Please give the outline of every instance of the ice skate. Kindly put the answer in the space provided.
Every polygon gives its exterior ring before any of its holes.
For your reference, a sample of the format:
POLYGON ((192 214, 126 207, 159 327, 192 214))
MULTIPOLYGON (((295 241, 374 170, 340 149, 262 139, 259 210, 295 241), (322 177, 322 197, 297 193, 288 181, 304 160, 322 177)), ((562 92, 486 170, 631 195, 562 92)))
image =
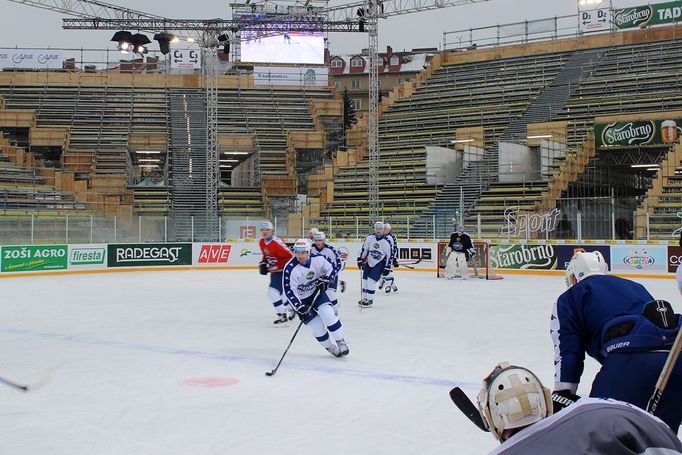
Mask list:
POLYGON ((386 294, 390 293, 392 290, 391 285, 387 285, 385 291, 386 294))
POLYGON ((398 289, 397 286, 393 284, 392 287, 392 292, 395 293, 399 290, 398 289))
POLYGON ((274 322, 273 320, 273 324, 280 326, 283 324, 287 323, 290 320, 286 313, 280 313, 282 314, 278 314, 278 320, 277 318, 274 322))
POLYGON ((346 284, 345 281, 341 280, 340 280, 339 284, 340 288, 340 292, 343 293, 344 293, 346 288, 346 284))
POLYGON ((344 356, 348 355, 349 351, 348 347, 344 339, 341 339, 336 341, 340 354, 340 356, 344 356))
POLYGON ((331 354, 336 357, 341 357, 342 354, 337 346, 338 345, 333 344, 329 347, 325 349, 331 354))
POLYGON ((384 285, 385 281, 384 277, 383 279, 382 277, 378 284, 378 289, 382 289, 384 285))
POLYGON ((360 302, 360 306, 364 308, 368 308, 372 306, 373 302, 372 300, 364 299, 360 302))

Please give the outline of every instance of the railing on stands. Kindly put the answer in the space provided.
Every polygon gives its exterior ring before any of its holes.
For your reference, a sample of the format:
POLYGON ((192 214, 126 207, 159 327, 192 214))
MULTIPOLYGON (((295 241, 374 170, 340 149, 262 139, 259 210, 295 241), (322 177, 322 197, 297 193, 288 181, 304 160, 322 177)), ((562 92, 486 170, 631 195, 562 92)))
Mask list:
POLYGON ((443 50, 468 50, 475 48, 525 43, 575 37, 588 34, 611 32, 610 28, 606 30, 582 31, 580 27, 580 15, 566 15, 490 26, 443 32, 443 50))

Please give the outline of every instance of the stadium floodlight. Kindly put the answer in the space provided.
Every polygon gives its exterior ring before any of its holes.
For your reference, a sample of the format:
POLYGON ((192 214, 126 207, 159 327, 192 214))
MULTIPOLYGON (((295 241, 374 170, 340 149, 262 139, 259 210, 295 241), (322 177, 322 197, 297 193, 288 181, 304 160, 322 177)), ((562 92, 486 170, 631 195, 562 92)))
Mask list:
POLYGON ((147 53, 148 51, 145 45, 152 43, 147 36, 138 32, 137 34, 132 35, 132 41, 133 49, 134 53, 142 55, 147 53))
POLYGON ((449 141, 453 144, 464 143, 468 143, 473 142, 476 140, 474 139, 471 138, 467 139, 462 139, 449 141))
POLYGON ((527 136, 527 139, 542 139, 554 137, 553 136, 552 134, 544 134, 542 135, 531 135, 527 136))
POLYGON ((125 53, 132 48, 133 38, 132 32, 124 31, 119 31, 114 34, 111 41, 119 43, 117 45, 118 50, 125 53))
POLYGON ((165 55, 170 52, 170 43, 176 39, 174 35, 166 32, 162 32, 154 35, 154 40, 158 42, 161 53, 165 55))
POLYGON ((657 164, 653 163, 654 164, 633 164, 629 166, 632 168, 657 168, 661 165, 657 164))

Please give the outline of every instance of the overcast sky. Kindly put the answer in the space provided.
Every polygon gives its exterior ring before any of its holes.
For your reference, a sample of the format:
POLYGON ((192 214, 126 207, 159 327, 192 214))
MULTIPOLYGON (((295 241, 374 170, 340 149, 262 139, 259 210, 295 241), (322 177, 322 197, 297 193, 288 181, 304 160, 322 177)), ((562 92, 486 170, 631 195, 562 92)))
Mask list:
MULTIPOLYGON (((396 50, 424 47, 439 47, 443 38, 443 32, 486 26, 565 15, 576 14, 578 9, 576 0, 492 0, 485 2, 427 12, 413 13, 380 20, 380 50, 390 45, 396 50)), ((0 47, 12 47, 105 48, 115 49, 114 43, 109 42, 112 32, 104 31, 74 31, 61 29, 62 14, 14 3, 7 0, 0 0, 0 47)), ((107 2, 129 7, 157 15, 174 18, 231 18, 231 12, 228 1, 218 0, 206 0, 163 2, 156 0, 107 0, 107 2)), ((366 34, 336 33, 329 35, 329 47, 332 53, 354 53, 367 46, 366 34)), ((640 5, 646 2, 634 0, 614 0, 614 8, 640 5)), ((333 1, 329 4, 343 4, 349 1, 333 1)))

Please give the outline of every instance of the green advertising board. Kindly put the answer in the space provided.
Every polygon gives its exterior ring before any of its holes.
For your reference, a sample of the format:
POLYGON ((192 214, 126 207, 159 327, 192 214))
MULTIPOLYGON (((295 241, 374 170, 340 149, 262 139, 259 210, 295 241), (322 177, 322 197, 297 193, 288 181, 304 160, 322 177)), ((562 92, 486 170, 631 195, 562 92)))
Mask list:
POLYGON ((107 263, 108 267, 132 267, 192 265, 192 243, 177 243, 175 244, 109 244, 107 254, 107 263))
POLYGON ((669 2, 650 5, 637 6, 614 10, 613 21, 617 29, 643 28, 647 26, 669 24, 679 22, 682 17, 682 1, 669 2))
POLYGON ((532 245, 525 245, 491 245, 489 254, 491 267, 495 269, 536 270, 552 270, 557 269, 557 255, 554 246, 546 244, 532 245))
POLYGON ((19 272, 49 270, 62 270, 67 268, 67 245, 45 245, 43 246, 3 246, 0 252, 2 257, 1 268, 1 272, 19 272))
POLYGON ((678 125, 682 125, 682 119, 671 119, 667 120, 648 120, 622 121, 605 124, 595 124, 595 139, 597 148, 606 147, 632 147, 650 145, 662 145, 676 143, 679 141, 680 134, 682 130, 678 125))

